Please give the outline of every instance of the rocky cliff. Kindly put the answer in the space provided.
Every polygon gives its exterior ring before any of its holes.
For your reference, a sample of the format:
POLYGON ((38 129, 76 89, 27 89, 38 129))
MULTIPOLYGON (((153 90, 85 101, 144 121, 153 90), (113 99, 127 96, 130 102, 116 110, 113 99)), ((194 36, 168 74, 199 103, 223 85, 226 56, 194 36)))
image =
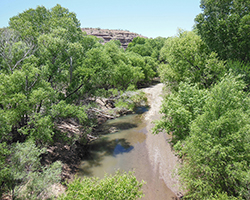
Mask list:
POLYGON ((133 38, 137 37, 141 37, 148 38, 139 34, 138 34, 123 30, 112 30, 108 29, 92 28, 82 28, 82 31, 86 32, 88 35, 92 35, 98 37, 98 38, 102 38, 104 41, 104 43, 108 42, 111 40, 119 40, 121 43, 123 48, 126 49, 129 43, 132 42, 133 38))

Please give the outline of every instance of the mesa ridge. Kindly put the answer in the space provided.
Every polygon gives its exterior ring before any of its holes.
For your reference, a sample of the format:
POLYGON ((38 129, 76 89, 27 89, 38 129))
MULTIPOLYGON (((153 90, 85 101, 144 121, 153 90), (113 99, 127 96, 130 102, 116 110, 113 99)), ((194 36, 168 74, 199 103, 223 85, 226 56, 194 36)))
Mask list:
POLYGON ((129 43, 136 37, 139 37, 148 38, 139 34, 135 33, 125 30, 117 30, 109 29, 91 28, 82 28, 82 30, 84 33, 85 31, 87 35, 92 35, 97 37, 103 39, 103 43, 109 42, 111 40, 118 40, 121 42, 121 46, 125 49, 126 49, 129 43))

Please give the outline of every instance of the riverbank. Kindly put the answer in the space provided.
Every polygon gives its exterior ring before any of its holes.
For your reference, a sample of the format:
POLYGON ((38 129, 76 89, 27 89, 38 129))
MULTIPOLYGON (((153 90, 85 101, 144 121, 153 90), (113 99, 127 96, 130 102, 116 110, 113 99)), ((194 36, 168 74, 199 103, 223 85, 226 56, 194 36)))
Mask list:
POLYGON ((80 163, 78 174, 80 176, 95 176, 100 178, 104 177, 105 173, 112 174, 118 169, 126 171, 134 171, 136 177, 139 181, 143 180, 147 182, 143 187, 143 191, 145 195, 142 199, 144 200, 159 199, 169 200, 176 199, 180 194, 178 181, 172 174, 178 164, 178 160, 171 150, 171 147, 166 140, 168 135, 161 133, 154 136, 151 131, 153 126, 152 121, 159 119, 161 114, 159 114, 162 98, 161 99, 163 84, 157 84, 155 85, 141 90, 146 93, 150 107, 149 111, 142 114, 127 115, 119 118, 107 121, 100 127, 104 135, 89 145, 89 155, 80 163))
POLYGON ((182 192, 180 189, 180 184, 178 178, 176 174, 178 165, 178 157, 174 155, 174 153, 171 148, 171 145, 166 141, 170 136, 163 132, 158 133, 160 134, 154 135, 152 133, 152 129, 154 126, 153 121, 159 120, 161 116, 160 111, 163 98, 162 97, 164 84, 160 83, 159 84, 143 89, 143 92, 145 92, 148 98, 148 102, 150 106, 150 110, 145 114, 145 118, 147 125, 147 132, 148 132, 146 140, 146 145, 150 162, 151 165, 155 173, 159 174, 159 177, 164 181, 166 185, 170 190, 174 192, 177 197, 182 197, 182 192), (175 174, 175 176, 172 175, 175 174))
MULTIPOLYGON (((119 169, 127 171, 134 171, 136 176, 139 181, 143 179, 148 183, 143 186, 143 190, 145 194, 144 200, 158 199, 171 200, 176 198, 179 194, 179 184, 177 178, 171 176, 178 163, 178 159, 174 155, 168 142, 166 141, 167 135, 163 133, 157 135, 153 135, 151 130, 153 126, 152 121, 160 119, 160 115, 159 113, 161 105, 163 84, 160 83, 153 86, 142 89, 141 90, 146 93, 150 107, 149 111, 145 112, 144 114, 130 115, 111 120, 108 120, 100 130, 108 129, 111 134, 106 135, 95 141, 91 142, 88 146, 88 155, 83 155, 84 152, 80 145, 77 149, 73 149, 69 146, 64 146, 57 149, 56 157, 62 159, 66 155, 68 166, 64 170, 64 177, 67 179, 71 179, 76 172, 81 176, 96 176, 102 178, 106 172, 112 174, 115 170, 119 169)), ((60 188, 61 192, 63 192, 65 188, 60 188)), ((52 150, 55 152, 56 148, 52 150)))

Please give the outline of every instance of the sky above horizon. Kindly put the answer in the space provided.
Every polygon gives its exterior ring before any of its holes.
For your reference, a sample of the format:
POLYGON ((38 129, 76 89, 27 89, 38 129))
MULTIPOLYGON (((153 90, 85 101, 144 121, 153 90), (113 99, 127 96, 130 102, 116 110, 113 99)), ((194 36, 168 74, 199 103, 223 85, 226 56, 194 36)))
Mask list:
POLYGON ((200 0, 125 0, 115 0, 69 0, 21 0, 0 0, 0 27, 7 27, 10 18, 17 15, 30 8, 35 8, 42 5, 49 9, 58 4, 77 14, 77 18, 81 23, 82 28, 89 27, 107 29, 119 29, 137 33, 147 37, 168 37, 176 35, 179 28, 189 31, 192 30, 194 23, 194 19, 201 11, 200 6, 200 0))

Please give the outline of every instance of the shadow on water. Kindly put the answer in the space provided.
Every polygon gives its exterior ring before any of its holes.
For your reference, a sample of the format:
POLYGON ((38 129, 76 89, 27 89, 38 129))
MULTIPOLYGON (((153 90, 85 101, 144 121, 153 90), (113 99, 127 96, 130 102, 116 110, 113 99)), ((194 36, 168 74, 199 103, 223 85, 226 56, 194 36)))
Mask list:
POLYGON ((99 132, 103 135, 110 134, 120 131, 123 131, 131 129, 139 127, 138 126, 138 124, 133 122, 134 121, 125 121, 121 119, 125 119, 129 117, 127 116, 124 117, 111 120, 108 121, 100 126, 98 132, 99 132))
POLYGON ((109 141, 107 137, 103 137, 94 143, 90 144, 89 147, 90 154, 93 152, 98 152, 104 155, 105 156, 113 155, 114 156, 120 153, 123 153, 128 152, 133 149, 133 145, 132 147, 129 142, 125 141, 127 140, 123 138, 119 139, 110 140, 109 141))
POLYGON ((109 172, 116 167, 120 168, 124 156, 125 156, 131 152, 135 149, 135 145, 144 141, 146 136, 142 131, 141 122, 142 118, 138 115, 128 115, 123 117, 108 121, 101 126, 100 129, 102 136, 88 145, 88 150, 85 155, 79 168, 78 175, 83 176, 101 176, 101 171, 109 172))
POLYGON ((137 107, 135 111, 136 114, 142 114, 148 111, 149 111, 150 107, 148 106, 139 106, 141 107, 137 107))
POLYGON ((134 149, 134 147, 132 146, 128 146, 130 147, 126 148, 122 145, 121 144, 117 144, 113 152, 114 157, 115 156, 119 154, 126 153, 127 153, 134 149))
MULTIPOLYGON (((106 124, 100 128, 104 129, 103 130, 109 131, 111 129, 109 128, 115 127, 117 131, 120 130, 126 130, 134 128, 138 127, 137 126, 136 124, 123 122, 119 122, 115 123, 106 124)), ((111 132, 106 132, 109 133, 111 132)))
POLYGON ((93 176, 93 172, 92 172, 91 168, 95 167, 102 166, 102 162, 105 157, 110 156, 116 157, 119 154, 127 153, 134 149, 134 147, 128 142, 124 138, 109 140, 109 138, 107 137, 103 137, 89 145, 89 150, 85 157, 84 157, 85 165, 84 164, 80 167, 79 172, 80 174, 84 174, 88 176, 93 176))

